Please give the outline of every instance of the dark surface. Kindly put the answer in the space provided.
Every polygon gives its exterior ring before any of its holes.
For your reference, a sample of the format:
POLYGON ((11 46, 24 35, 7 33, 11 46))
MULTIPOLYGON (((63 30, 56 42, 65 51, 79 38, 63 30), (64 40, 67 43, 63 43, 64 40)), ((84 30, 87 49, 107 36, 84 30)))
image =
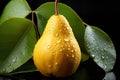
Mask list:
MULTIPOLYGON (((120 58, 120 48, 119 50, 120 46, 120 38, 119 33, 120 35, 119 26, 120 10, 119 12, 120 8, 120 4, 119 6, 120 3, 116 0, 108 1, 110 0, 60 0, 60 2, 67 4, 67 5, 72 7, 81 18, 84 22, 88 23, 88 24, 96 26, 100 28, 108 34, 112 40, 114 44, 116 49, 117 57, 116 63, 114 67, 113 72, 115 73, 117 80, 120 80, 120 62, 119 64, 120 58)), ((37 8, 40 4, 50 1, 55 1, 53 0, 27 0, 33 10, 37 8)), ((42 76, 37 72, 33 72, 35 73, 30 73, 25 75, 30 76, 35 76, 35 78, 40 77, 40 79, 43 78, 42 80, 49 80, 49 77, 48 79, 42 76)), ((100 76, 95 75, 100 72, 100 73, 104 73, 101 70, 97 72, 91 71, 91 70, 95 68, 91 66, 90 67, 92 68, 88 68, 86 65, 86 68, 92 73, 90 74, 89 72, 89 75, 93 77, 93 76, 98 77, 100 76)), ((4 7, 7 3, 8 2, 10 1, 8 0, 0 0, 0 15, 4 7)), ((91 78, 91 80, 99 80, 97 79, 91 78)), ((89 64, 90 65, 90 62, 86 62, 89 64)), ((94 66, 94 63, 91 64, 91 65, 93 64, 94 66)), ((33 79, 28 79, 31 80, 33 79)), ((74 79, 69 79, 72 80, 74 79)), ((85 67, 85 64, 84 65, 85 67)))

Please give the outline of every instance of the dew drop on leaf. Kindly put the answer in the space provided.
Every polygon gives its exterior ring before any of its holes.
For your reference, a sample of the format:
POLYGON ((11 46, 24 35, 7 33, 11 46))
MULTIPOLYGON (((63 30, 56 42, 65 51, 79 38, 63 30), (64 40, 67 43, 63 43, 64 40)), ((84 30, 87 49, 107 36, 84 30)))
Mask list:
POLYGON ((106 58, 103 56, 100 57, 104 60, 106 58))
POLYGON ((8 64, 8 67, 12 66, 11 65, 11 64, 12 63, 8 64))
POLYGON ((6 70, 4 67, 2 70, 3 73, 7 71, 6 70))
POLYGON ((91 50, 94 51, 95 49, 96 48, 92 47, 91 50))
POLYGON ((94 58, 95 58, 95 55, 94 54, 90 55, 94 58))
POLYGON ((16 56, 12 61, 14 64, 16 62, 17 58, 16 56))
POLYGON ((97 64, 99 66, 106 72, 107 72, 113 69, 116 59, 116 53, 113 43, 112 44, 111 40, 107 34, 103 31, 97 27, 93 26, 91 26, 87 25, 85 32, 85 38, 84 36, 85 43, 85 47, 88 52, 92 58, 97 64))
POLYGON ((107 67, 105 64, 104 66, 105 70, 107 67))
POLYGON ((99 50, 98 46, 97 48, 96 46, 96 50, 99 50))

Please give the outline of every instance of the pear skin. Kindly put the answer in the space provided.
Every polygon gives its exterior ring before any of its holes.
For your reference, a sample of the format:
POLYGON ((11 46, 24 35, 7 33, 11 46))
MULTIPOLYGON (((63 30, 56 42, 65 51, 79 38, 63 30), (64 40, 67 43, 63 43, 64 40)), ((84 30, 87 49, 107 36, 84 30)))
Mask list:
POLYGON ((51 16, 47 23, 43 33, 41 37, 36 44, 34 49, 33 56, 33 60, 35 65, 40 72, 44 75, 49 77, 51 76, 60 77, 64 77, 72 75, 77 69, 80 63, 81 59, 81 53, 80 48, 78 44, 77 40, 76 40, 71 27, 70 26, 67 20, 64 16, 59 14, 60 15, 55 15, 51 16))

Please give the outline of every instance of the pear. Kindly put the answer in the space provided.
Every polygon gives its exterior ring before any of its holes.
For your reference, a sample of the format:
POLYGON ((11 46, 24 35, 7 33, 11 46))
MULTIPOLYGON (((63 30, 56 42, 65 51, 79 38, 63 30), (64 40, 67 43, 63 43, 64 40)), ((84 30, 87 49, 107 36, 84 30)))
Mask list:
POLYGON ((44 75, 49 77, 50 76, 60 77, 64 77, 72 75, 77 69, 79 66, 81 59, 81 53, 80 48, 78 44, 77 40, 76 40, 71 27, 70 26, 66 18, 62 15, 58 14, 59 15, 52 15, 48 21, 45 28, 43 33, 41 37, 36 44, 34 49, 33 56, 33 60, 35 65, 40 72, 44 75))

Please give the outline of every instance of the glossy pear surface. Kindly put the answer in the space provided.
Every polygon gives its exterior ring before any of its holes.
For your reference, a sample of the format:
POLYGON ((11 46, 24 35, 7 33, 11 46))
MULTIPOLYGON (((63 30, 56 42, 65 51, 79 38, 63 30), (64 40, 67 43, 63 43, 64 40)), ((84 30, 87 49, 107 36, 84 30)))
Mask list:
POLYGON ((75 38, 71 28, 66 18, 62 15, 55 15, 51 16, 47 23, 44 31, 41 37, 36 44, 34 50, 33 57, 34 63, 37 68, 43 75, 48 76, 65 77, 73 74, 77 69, 80 63, 81 57, 81 53, 80 48, 76 39, 75 38))

